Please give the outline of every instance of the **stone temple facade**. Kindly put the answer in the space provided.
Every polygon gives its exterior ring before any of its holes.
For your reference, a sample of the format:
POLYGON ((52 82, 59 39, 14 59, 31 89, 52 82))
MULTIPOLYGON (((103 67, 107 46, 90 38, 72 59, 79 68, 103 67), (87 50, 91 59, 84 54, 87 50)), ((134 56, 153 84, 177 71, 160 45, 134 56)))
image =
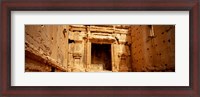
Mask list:
POLYGON ((25 25, 25 71, 28 72, 175 72, 175 25, 25 25))

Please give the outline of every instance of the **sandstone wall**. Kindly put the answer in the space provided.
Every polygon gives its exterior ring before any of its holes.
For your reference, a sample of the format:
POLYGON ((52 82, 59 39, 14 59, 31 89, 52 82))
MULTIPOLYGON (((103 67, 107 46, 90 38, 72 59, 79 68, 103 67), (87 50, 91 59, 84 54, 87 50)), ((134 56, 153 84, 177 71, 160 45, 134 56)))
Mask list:
POLYGON ((175 26, 168 26, 170 25, 160 26, 154 25, 153 28, 153 34, 155 35, 152 35, 152 26, 143 25, 145 26, 143 26, 137 25, 133 26, 132 25, 130 29, 132 41, 131 47, 132 65, 133 71, 143 72, 146 71, 175 71, 175 26))
MULTIPOLYGON (((38 53, 36 52, 40 52, 41 53, 37 55, 40 57, 52 59, 53 63, 56 63, 53 65, 57 65, 63 68, 67 68, 67 64, 68 54, 67 55, 68 47, 68 33, 67 35, 68 26, 62 25, 25 25, 25 40, 26 46, 30 46, 35 50, 36 54, 33 53, 33 51, 27 51, 26 49, 26 54, 25 67, 30 69, 26 69, 27 71, 29 70, 33 70, 38 67, 36 66, 40 66, 44 67, 44 66, 48 67, 48 70, 45 71, 51 71, 52 68, 49 68, 48 64, 47 64, 46 60, 40 61, 42 60, 38 60, 38 58, 32 58, 38 53), (30 61, 33 60, 31 61, 38 61, 36 62, 32 62, 35 64, 31 64, 30 61)), ((58 69, 56 69, 52 71, 61 71, 58 69)), ((27 47, 29 48, 31 47, 27 47)))
POLYGON ((26 25, 25 28, 25 64, 25 70, 28 71, 58 72, 64 72, 62 71, 73 72, 95 72, 100 71, 107 70, 115 72, 141 72, 146 71, 150 72, 157 71, 175 71, 175 26, 165 25, 153 25, 155 26, 145 25, 142 26, 138 25, 127 26, 111 25, 93 25, 89 26, 83 25, 26 25), (109 48, 106 48, 99 46, 103 44, 109 44, 109 48), (97 44, 96 48, 93 47, 92 44, 97 44), (106 57, 109 55, 111 59, 106 57), (106 66, 105 64, 111 64, 106 66), (112 66, 111 68, 108 66, 112 66))
POLYGON ((120 72, 125 72, 132 71, 131 60, 130 42, 131 43, 129 32, 125 34, 116 34, 116 35, 118 39, 118 41, 113 44, 113 61, 115 65, 114 64, 115 68, 114 66, 115 70, 116 70, 120 72))

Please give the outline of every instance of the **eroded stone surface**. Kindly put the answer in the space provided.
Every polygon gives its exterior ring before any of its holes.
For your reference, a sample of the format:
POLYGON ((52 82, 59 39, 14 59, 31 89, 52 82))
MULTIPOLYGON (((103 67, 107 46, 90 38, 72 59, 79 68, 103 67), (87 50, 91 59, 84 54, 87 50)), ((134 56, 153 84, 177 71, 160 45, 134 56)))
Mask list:
POLYGON ((130 30, 131 32, 132 42, 131 46, 132 50, 132 63, 133 71, 150 71, 154 72, 163 71, 175 71, 175 26, 171 25, 160 26, 158 25, 150 26, 144 25, 146 26, 134 25, 136 26, 131 26, 130 30), (153 32, 151 32, 152 30, 153 28, 153 32))
POLYGON ((165 25, 163 26, 133 25, 72 25, 25 25, 25 47, 26 56, 25 65, 25 71, 29 72, 33 71, 50 72, 114 72, 137 72, 168 71, 175 71, 175 26, 165 25))

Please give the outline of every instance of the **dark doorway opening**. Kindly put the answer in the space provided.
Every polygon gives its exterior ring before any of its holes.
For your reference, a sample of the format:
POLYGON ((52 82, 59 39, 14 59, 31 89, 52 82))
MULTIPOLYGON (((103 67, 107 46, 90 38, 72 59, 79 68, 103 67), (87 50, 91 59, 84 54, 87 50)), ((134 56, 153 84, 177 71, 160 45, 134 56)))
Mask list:
POLYGON ((111 58, 111 44, 100 44, 92 43, 91 52, 91 64, 103 65, 102 66, 104 71, 105 70, 112 71, 111 58))

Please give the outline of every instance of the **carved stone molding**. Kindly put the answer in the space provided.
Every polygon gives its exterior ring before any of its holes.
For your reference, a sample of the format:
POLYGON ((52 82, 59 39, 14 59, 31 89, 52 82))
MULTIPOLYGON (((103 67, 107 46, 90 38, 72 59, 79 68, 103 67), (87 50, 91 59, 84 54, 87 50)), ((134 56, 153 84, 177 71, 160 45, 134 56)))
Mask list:
POLYGON ((80 59, 82 56, 82 54, 80 53, 73 53, 73 58, 78 59, 80 59))

